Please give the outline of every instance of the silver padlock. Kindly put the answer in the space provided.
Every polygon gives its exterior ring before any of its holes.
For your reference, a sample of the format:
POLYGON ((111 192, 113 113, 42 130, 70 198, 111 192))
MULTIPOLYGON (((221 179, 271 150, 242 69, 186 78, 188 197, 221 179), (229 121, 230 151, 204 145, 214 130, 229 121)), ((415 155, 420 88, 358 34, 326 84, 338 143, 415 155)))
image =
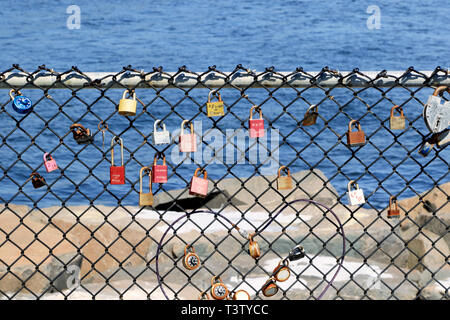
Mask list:
POLYGON ((154 125, 153 138, 153 142, 155 145, 166 144, 170 144, 170 133, 166 128, 166 126, 163 122, 162 125, 162 131, 158 131, 157 128, 157 126, 162 122, 159 119, 155 121, 154 125))
POLYGON ((448 101, 442 103, 441 97, 444 91, 450 92, 450 88, 446 86, 441 86, 436 88, 432 96, 430 96, 423 111, 423 115, 425 123, 428 129, 433 133, 438 133, 444 131, 450 124, 450 102, 448 101))

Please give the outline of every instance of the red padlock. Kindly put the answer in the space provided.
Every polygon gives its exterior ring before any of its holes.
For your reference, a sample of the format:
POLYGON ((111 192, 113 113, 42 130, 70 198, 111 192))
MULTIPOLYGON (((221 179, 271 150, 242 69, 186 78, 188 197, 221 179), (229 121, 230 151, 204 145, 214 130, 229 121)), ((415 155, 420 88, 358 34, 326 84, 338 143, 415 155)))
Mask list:
POLYGON ((198 177, 198 173, 200 172, 200 168, 197 168, 191 180, 190 190, 189 193, 196 196, 202 197, 206 197, 208 190, 208 183, 207 174, 206 170, 202 170, 204 177, 202 178, 198 177))
POLYGON ((253 106, 250 110, 249 127, 250 134, 250 138, 254 138, 263 137, 264 135, 264 120, 262 116, 262 112, 261 108, 257 106, 253 106), (253 111, 259 111, 259 119, 253 119, 253 111))
POLYGON ((166 159, 164 154, 159 152, 155 155, 152 170, 152 183, 167 183, 168 169, 167 165, 166 164, 166 159), (158 166, 157 161, 158 157, 163 159, 163 164, 158 166))
POLYGON ((122 139, 115 136, 115 137, 112 138, 111 143, 111 157, 110 178, 110 184, 118 185, 123 184, 125 184, 125 170, 123 158, 123 141, 122 139), (120 143, 121 151, 121 166, 115 166, 114 163, 114 147, 117 141, 120 143))
POLYGON ((189 120, 184 120, 181 125, 179 140, 179 144, 180 152, 197 152, 196 136, 194 132, 194 128, 192 122, 188 121, 189 120), (190 124, 190 131, 192 131, 188 134, 184 134, 184 128, 186 124, 190 124))
POLYGON ((43 157, 44 161, 44 165, 48 173, 52 172, 53 171, 58 169, 58 167, 55 160, 53 158, 49 153, 45 153, 43 157))

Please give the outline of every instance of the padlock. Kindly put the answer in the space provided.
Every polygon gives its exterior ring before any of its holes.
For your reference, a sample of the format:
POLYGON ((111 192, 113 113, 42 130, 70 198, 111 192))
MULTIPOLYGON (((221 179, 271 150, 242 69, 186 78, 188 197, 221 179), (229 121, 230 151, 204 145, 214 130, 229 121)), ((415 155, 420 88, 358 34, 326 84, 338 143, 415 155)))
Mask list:
POLYGON ((194 175, 191 180, 190 189, 189 194, 201 197, 206 197, 208 190, 208 185, 207 172, 206 170, 202 170, 203 174, 203 178, 198 177, 198 173, 200 172, 200 168, 196 168, 194 175))
POLYGON ((438 133, 444 131, 450 124, 450 102, 448 101, 442 103, 441 97, 444 91, 450 92, 450 88, 446 86, 438 86, 435 90, 432 96, 430 96, 424 108, 423 113, 424 120, 427 127, 432 133, 438 133))
POLYGON ((316 124, 318 115, 318 106, 314 105, 311 105, 307 110, 302 121, 302 126, 310 126, 316 124))
POLYGON ((450 129, 447 129, 442 132, 433 134, 427 139, 426 139, 418 150, 419 154, 425 157, 430 154, 434 147, 435 146, 441 149, 445 148, 446 146, 450 145, 450 129))
POLYGON ((278 169, 277 186, 277 190, 289 190, 293 188, 292 180, 291 176, 290 171, 286 166, 282 166, 278 169), (281 171, 284 170, 287 174, 287 176, 281 176, 281 171))
POLYGON ((404 130, 406 126, 406 118, 404 114, 403 108, 401 108, 401 107, 397 105, 391 108, 390 119, 390 129, 393 130, 404 130), (395 111, 399 111, 400 115, 395 117, 394 112, 395 111))
POLYGON ((196 254, 194 249, 192 245, 186 245, 184 251, 183 265, 186 269, 190 270, 194 270, 198 268, 200 265, 200 259, 198 255, 196 254))
POLYGON ((283 282, 287 280, 290 276, 289 264, 289 260, 281 260, 277 266, 273 271, 272 274, 276 281, 283 282))
POLYGON ((441 132, 439 133, 436 140, 437 140, 436 145, 439 149, 442 149, 450 145, 450 129, 448 129, 441 132))
POLYGON ((232 296, 232 300, 249 300, 251 299, 249 293, 247 291, 243 290, 237 290, 232 296))
POLYGON ((48 173, 52 172, 53 171, 58 169, 58 167, 55 160, 54 159, 49 153, 45 153, 43 157, 44 161, 44 165, 48 173))
POLYGON ((223 300, 227 298, 229 294, 228 288, 225 285, 222 281, 220 277, 216 276, 213 276, 211 280, 211 288, 210 292, 212 297, 213 298, 217 300, 223 300))
POLYGON ((38 173, 37 172, 33 172, 30 178, 32 182, 32 184, 35 189, 43 187, 45 184, 46 186, 46 182, 43 176, 42 176, 38 173))
POLYGON ((153 143, 156 145, 166 144, 170 144, 170 132, 166 129, 166 125, 160 120, 156 120, 154 123, 153 139, 153 143), (162 127, 163 131, 157 131, 157 126, 158 126, 162 127))
POLYGON ((267 297, 271 297, 275 295, 278 291, 278 285, 277 287, 276 282, 275 278, 271 277, 272 278, 269 278, 263 286, 261 290, 262 290, 263 295, 267 297))
POLYGON ((116 136, 112 138, 111 143, 111 157, 110 178, 110 184, 116 185, 125 184, 125 169, 123 155, 123 140, 120 138, 116 136), (115 166, 114 159, 114 150, 115 142, 117 142, 118 140, 120 145, 121 151, 121 166, 115 166))
POLYGON ((249 127, 249 134, 250 138, 254 138, 263 137, 265 133, 264 130, 264 120, 262 116, 262 112, 261 108, 257 106, 253 106, 250 110, 249 127), (258 112, 259 110, 259 119, 253 119, 253 112, 254 110, 258 112))
POLYGON ((14 95, 14 89, 11 89, 9 93, 10 97, 12 100, 12 106, 14 111, 21 114, 25 114, 29 113, 32 109, 32 101, 28 97, 22 96, 20 91, 17 91, 18 95, 14 95))
POLYGON ((301 259, 305 257, 305 253, 304 249, 301 245, 297 245, 296 247, 289 252, 288 257, 289 261, 295 261, 301 259))
POLYGON ((194 132, 194 128, 192 122, 188 121, 189 120, 184 120, 181 125, 181 129, 179 139, 179 146, 180 152, 197 152, 196 136, 194 132), (190 132, 191 133, 187 134, 184 133, 184 126, 190 124, 190 132))
POLYGON ((207 110, 207 116, 210 117, 219 116, 223 116, 225 115, 224 110, 224 102, 222 101, 220 93, 215 91, 210 91, 208 95, 207 110), (218 101, 212 102, 211 99, 211 94, 212 94, 217 97, 218 101))
POLYGON ((259 245, 255 240, 254 242, 253 238, 255 234, 250 234, 248 240, 249 238, 249 253, 252 258, 257 259, 259 258, 261 254, 259 245))
POLYGON ((125 90, 123 94, 122 98, 119 102, 118 113, 123 116, 135 116, 137 107, 136 94, 133 89, 131 92, 129 90, 125 90), (128 98, 127 100, 125 97, 127 93, 131 96, 132 96, 132 99, 128 98))
POLYGON ((353 180, 350 180, 348 184, 348 194, 349 204, 352 205, 358 205, 363 204, 365 203, 365 199, 364 195, 363 190, 359 188, 358 184, 353 180), (351 190, 352 188, 353 186, 356 190, 351 190))
POLYGON ((168 169, 167 165, 166 164, 166 159, 164 154, 159 152, 154 156, 154 160, 152 168, 152 183, 167 183, 168 169), (163 164, 158 166, 157 161, 158 157, 163 159, 163 164))
POLYGON ((347 138, 347 143, 350 147, 361 146, 365 145, 366 141, 365 138, 365 134, 361 127, 361 126, 358 121, 352 119, 349 123, 348 127, 347 138), (358 130, 353 132, 352 133, 353 128, 353 124, 358 125, 358 130))
POLYGON ((149 167, 142 167, 140 170, 140 175, 139 173, 140 178, 140 182, 139 201, 139 205, 142 206, 152 206, 154 202, 154 196, 153 196, 151 180, 150 179, 151 171, 149 167), (149 171, 149 192, 144 194, 143 189, 143 172, 145 171, 149 171))
POLYGON ((397 204, 397 200, 396 197, 392 196, 391 196, 389 200, 389 208, 387 214, 387 216, 389 219, 398 218, 400 217, 400 211, 397 204))
POLYGON ((93 140, 92 133, 91 135, 90 129, 86 128, 80 124, 77 123, 70 125, 70 129, 73 135, 74 140, 79 144, 87 144, 92 142, 93 140))

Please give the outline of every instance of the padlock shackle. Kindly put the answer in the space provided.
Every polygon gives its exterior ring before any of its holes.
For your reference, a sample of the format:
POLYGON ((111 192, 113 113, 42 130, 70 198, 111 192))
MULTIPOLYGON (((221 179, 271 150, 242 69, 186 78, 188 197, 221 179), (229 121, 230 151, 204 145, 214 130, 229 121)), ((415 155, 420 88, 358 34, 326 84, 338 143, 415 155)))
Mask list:
POLYGON ((288 177, 292 176, 290 174, 290 169, 285 166, 281 166, 278 170, 278 177, 281 177, 281 172, 284 168, 285 173, 286 172, 288 177))
POLYGON ((189 253, 187 252, 191 253, 195 253, 195 251, 194 247, 190 244, 189 244, 185 246, 184 252, 185 256, 189 253))
POLYGON ((14 99, 17 95, 21 96, 23 94, 18 90, 16 91, 15 89, 11 89, 9 92, 9 97, 10 95, 11 100, 15 100, 14 99), (13 94, 14 92, 14 96, 13 94))
POLYGON ((163 160, 163 165, 166 165, 166 158, 164 154, 165 153, 159 152, 157 152, 154 157, 153 165, 156 165, 157 163, 157 159, 162 158, 163 160))
POLYGON ((351 132, 352 132, 353 128, 353 124, 355 124, 355 129, 356 127, 356 123, 358 126, 358 131, 362 131, 362 128, 360 123, 356 120, 351 120, 349 123, 348 127, 348 131, 351 132))
POLYGON ((98 126, 98 130, 103 132, 108 130, 108 124, 102 120, 102 121, 99 122, 98 126))
POLYGON ((162 126, 163 132, 166 131, 166 127, 165 123, 162 122, 162 120, 158 119, 156 121, 155 119, 154 126, 154 132, 158 132, 157 129, 158 124, 161 123, 162 123, 162 126))
POLYGON ((308 108, 306 112, 307 115, 311 110, 316 109, 313 111, 317 113, 318 111, 318 106, 316 105, 312 105, 309 107, 308 108))
POLYGON ((355 186, 356 191, 357 190, 359 189, 359 185, 353 180, 350 180, 348 183, 348 192, 352 191, 351 190, 351 187, 354 186, 355 186))
POLYGON ((221 276, 213 276, 211 280, 211 286, 212 286, 217 283, 219 283, 223 284, 223 282, 221 278, 219 277, 221 276))
POLYGON ((404 113, 403 108, 398 105, 395 105, 395 106, 391 108, 391 115, 390 113, 391 118, 394 117, 394 111, 397 110, 400 112, 400 116, 403 117, 404 117, 404 113))
POLYGON ((136 100, 136 94, 134 89, 127 89, 123 92, 122 99, 126 99, 125 98, 126 93, 128 93, 129 96, 132 97, 132 100, 136 100))
POLYGON ((389 200, 389 210, 392 210, 392 206, 394 203, 395 209, 396 210, 398 210, 397 198, 395 196, 391 196, 389 200))
POLYGON ((260 107, 256 105, 255 105, 251 107, 250 112, 250 120, 254 119, 253 118, 253 113, 254 109, 255 111, 259 111, 260 120, 261 119, 263 119, 262 115, 262 111, 261 107, 260 107))
POLYGON ((78 123, 75 123, 70 126, 70 130, 73 132, 76 131, 74 132, 78 135, 82 133, 88 135, 89 135, 89 129, 87 129, 82 125, 78 123), (81 131, 81 133, 79 132, 77 131, 81 131))
POLYGON ((436 88, 433 94, 433 96, 437 96, 442 95, 443 92, 446 91, 450 93, 450 87, 444 86, 440 86, 436 88))
POLYGON ((194 173, 194 176, 197 177, 200 170, 202 171, 200 172, 203 172, 204 179, 207 179, 207 171, 204 169, 201 170, 200 168, 197 168, 194 173))
POLYGON ((184 133, 184 128, 188 123, 190 124, 191 134, 195 133, 194 132, 194 130, 193 123, 191 121, 187 120, 183 120, 181 124, 181 129, 179 130, 181 130, 180 134, 183 135, 184 133))
POLYGON ((150 168, 146 166, 140 169, 139 177, 140 179, 140 194, 142 194, 143 186, 143 175, 144 170, 148 170, 149 182, 149 193, 153 195, 152 189, 151 176, 151 168, 150 168))
POLYGON ((208 95, 208 103, 211 102, 211 94, 217 98, 220 103, 222 101, 221 97, 220 92, 219 92, 216 90, 211 90, 208 95))
POLYGON ((121 166, 125 165, 124 164, 123 154, 123 142, 122 138, 115 136, 114 136, 111 141, 111 165, 114 166, 115 166, 114 161, 114 147, 116 143, 115 143, 118 139, 121 149, 121 166))
POLYGON ((44 162, 53 160, 53 159, 52 155, 48 153, 44 153, 43 157, 44 161, 44 162), (49 157, 49 159, 46 158, 49 157))

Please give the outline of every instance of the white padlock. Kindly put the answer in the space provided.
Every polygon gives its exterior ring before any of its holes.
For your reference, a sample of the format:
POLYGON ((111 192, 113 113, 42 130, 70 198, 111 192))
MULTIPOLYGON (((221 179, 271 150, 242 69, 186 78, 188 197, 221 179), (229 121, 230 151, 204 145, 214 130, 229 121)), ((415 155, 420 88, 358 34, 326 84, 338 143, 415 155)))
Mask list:
POLYGON ((162 125, 163 130, 158 132, 157 127, 161 121, 159 119, 155 121, 154 125, 153 138, 153 142, 155 145, 166 144, 170 144, 170 133, 166 128, 166 126, 163 122, 162 125))
POLYGON ((349 204, 352 205, 360 205, 365 203, 365 199, 364 195, 363 190, 359 188, 358 184, 353 180, 351 180, 348 184, 348 194, 349 204), (351 187, 355 187, 354 191, 351 187))

